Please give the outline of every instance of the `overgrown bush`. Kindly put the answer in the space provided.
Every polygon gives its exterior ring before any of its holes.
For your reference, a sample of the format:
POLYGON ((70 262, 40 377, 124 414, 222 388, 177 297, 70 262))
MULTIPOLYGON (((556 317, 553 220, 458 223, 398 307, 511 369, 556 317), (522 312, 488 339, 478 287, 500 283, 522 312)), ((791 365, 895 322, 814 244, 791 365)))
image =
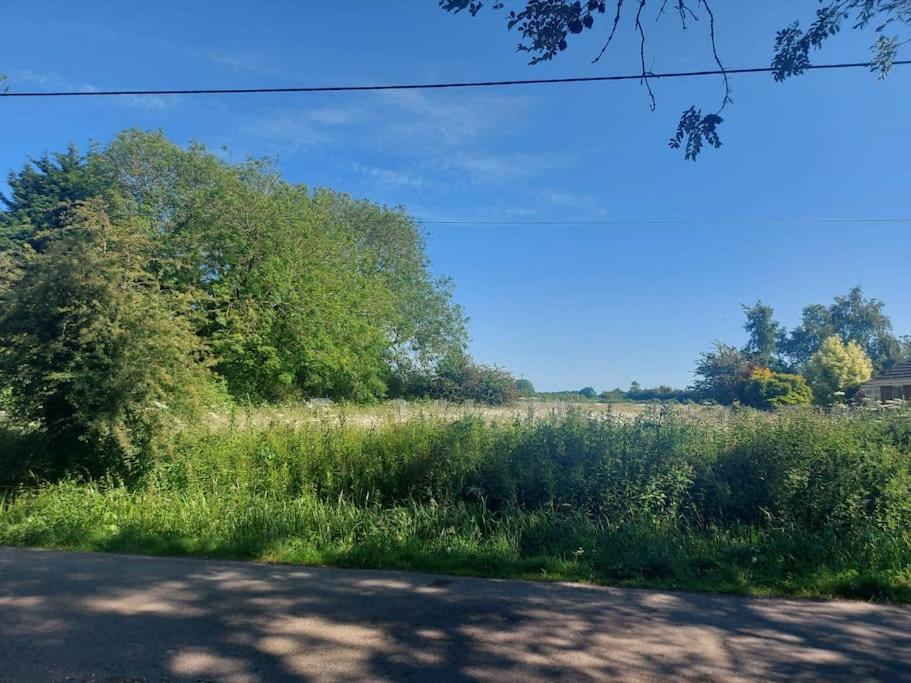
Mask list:
POLYGON ((451 401, 473 401, 490 405, 504 405, 514 402, 519 396, 515 378, 507 371, 499 368, 476 364, 466 355, 460 353, 451 355, 442 361, 429 385, 427 393, 432 397, 451 401))
POLYGON ((755 408, 766 409, 786 406, 805 405, 812 403, 813 396, 812 391, 802 376, 798 375, 774 372, 767 368, 755 368, 750 374, 744 385, 742 392, 744 404, 755 408))
POLYGON ((862 347, 854 339, 844 343, 839 336, 830 336, 824 341, 819 349, 810 358, 804 371, 808 383, 812 388, 816 402, 822 405, 830 405, 834 403, 838 392, 847 392, 870 378, 873 371, 873 364, 862 347))
POLYGON ((9 278, 0 290, 0 384, 8 388, 7 406, 22 425, 38 425, 49 439, 56 469, 78 468, 91 474, 131 474, 143 468, 174 422, 188 417, 200 397, 211 389, 211 381, 205 369, 204 351, 185 318, 178 313, 182 300, 167 293, 149 265, 150 243, 142 228, 129 222, 111 223, 102 204, 95 202, 76 207, 66 218, 67 226, 45 237, 39 253, 26 246, 19 251, 17 264, 5 270, 9 278))

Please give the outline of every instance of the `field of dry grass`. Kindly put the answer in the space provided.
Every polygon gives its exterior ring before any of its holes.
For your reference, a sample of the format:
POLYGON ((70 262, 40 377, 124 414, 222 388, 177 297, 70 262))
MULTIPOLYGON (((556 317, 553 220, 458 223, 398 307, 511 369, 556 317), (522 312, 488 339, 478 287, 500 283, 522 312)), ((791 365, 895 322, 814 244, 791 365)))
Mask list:
MULTIPOLYGON (((490 406, 467 403, 450 403, 442 401, 409 401, 393 400, 370 405, 340 404, 317 400, 306 403, 239 408, 209 414, 209 424, 214 427, 225 426, 263 428, 271 425, 284 426, 315 422, 363 427, 377 427, 385 424, 403 422, 424 417, 452 421, 468 416, 480 416, 492 422, 509 422, 558 418, 572 412, 596 418, 609 416, 634 417, 646 411, 650 405, 643 403, 611 403, 539 401, 524 399, 509 406, 490 406)), ((674 410, 689 413, 706 412, 705 406, 674 406, 674 410)))

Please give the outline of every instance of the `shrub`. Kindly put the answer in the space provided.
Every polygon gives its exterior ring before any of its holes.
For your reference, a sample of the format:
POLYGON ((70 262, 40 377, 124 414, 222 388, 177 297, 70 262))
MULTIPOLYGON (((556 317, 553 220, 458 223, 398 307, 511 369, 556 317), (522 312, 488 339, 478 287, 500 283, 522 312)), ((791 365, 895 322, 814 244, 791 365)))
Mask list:
POLYGON ((849 341, 846 345, 839 336, 831 336, 825 340, 819 350, 811 356, 804 372, 808 383, 812 388, 815 400, 822 405, 831 405, 835 400, 835 394, 840 391, 844 392, 856 387, 870 378, 873 370, 873 364, 861 346, 855 341, 849 341))
POLYGON ((182 301, 166 294, 148 266, 148 237, 136 225, 111 223, 100 203, 82 205, 70 214, 68 225, 48 237, 41 254, 24 247, 17 262, 8 262, 0 295, 0 383, 10 388, 8 403, 13 416, 25 424, 39 424, 50 440, 58 469, 77 467, 95 474, 107 471, 132 474, 144 465, 167 426, 188 412, 211 384, 201 362, 204 354, 185 318, 175 313, 182 301))
POLYGON ((765 368, 757 368, 752 371, 743 388, 743 400, 745 404, 756 408, 765 409, 785 406, 806 405, 811 404, 813 396, 810 388, 802 376, 793 374, 777 373, 765 368))
POLYGON ((513 402, 519 397, 515 378, 508 372, 499 368, 476 364, 464 354, 455 354, 441 363, 432 382, 430 392, 433 397, 455 401, 475 401, 491 405, 505 405, 513 402))
POLYGON ((716 342, 714 351, 703 353, 697 362, 694 372, 697 378, 694 384, 694 390, 701 397, 723 404, 729 404, 742 399, 743 384, 754 366, 745 353, 735 347, 716 342))

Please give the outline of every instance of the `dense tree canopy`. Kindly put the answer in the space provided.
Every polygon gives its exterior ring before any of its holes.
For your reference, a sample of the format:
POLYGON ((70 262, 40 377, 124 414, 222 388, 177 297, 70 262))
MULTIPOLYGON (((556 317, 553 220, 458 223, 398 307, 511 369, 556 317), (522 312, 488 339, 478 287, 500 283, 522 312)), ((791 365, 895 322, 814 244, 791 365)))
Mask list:
POLYGON ((894 334, 891 321, 884 311, 884 302, 874 298, 865 298, 860 287, 854 287, 846 295, 837 297, 831 305, 814 304, 804 308, 801 323, 782 339, 779 348, 780 354, 788 359, 794 368, 802 368, 829 337, 837 336, 846 341, 855 341, 871 359, 876 372, 886 368, 903 358, 908 351, 908 346, 894 334))
MULTIPOLYGON (((630 25, 639 36, 638 47, 643 84, 647 90, 652 110, 656 101, 651 85, 648 49, 648 26, 656 20, 675 18, 685 30, 701 21, 706 27, 709 58, 713 60, 721 73, 723 88, 719 104, 707 110, 695 105, 685 111, 670 142, 672 149, 683 148, 687 159, 695 160, 706 144, 719 148, 721 144, 717 128, 723 123, 722 113, 731 101, 731 90, 718 47, 717 37, 721 29, 717 24, 713 0, 639 0, 635 2, 620 0, 518 0, 513 3, 502 0, 439 0, 440 8, 452 13, 466 11, 475 16, 486 4, 495 10, 507 10, 507 28, 518 31, 521 37, 517 49, 530 55, 531 65, 551 60, 566 49, 573 36, 589 32, 600 32, 603 45, 593 61, 598 62, 607 52, 621 26, 630 25)), ((889 74, 902 46, 908 42, 911 25, 911 0, 819 0, 815 15, 805 29, 797 20, 785 26, 775 36, 771 66, 775 80, 780 81, 805 72, 810 65, 810 53, 820 49, 845 26, 858 30, 871 29, 876 36, 871 60, 872 70, 882 78, 889 74)))
MULTIPOLYGON (((95 146, 83 155, 74 148, 33 161, 9 178, 11 191, 0 214, 0 240, 6 296, 13 302, 25 295, 13 274, 25 264, 42 263, 41 268, 64 268, 58 237, 65 234, 67 249, 88 233, 71 230, 72 215, 90 203, 98 220, 140 236, 147 244, 139 267, 157 282, 155 306, 170 306, 164 300, 174 296, 190 302, 181 312, 171 311, 189 326, 212 359, 212 368, 235 397, 254 400, 273 400, 314 395, 363 400, 406 391, 418 375, 431 376, 442 357, 464 351, 466 336, 463 312, 452 303, 450 283, 431 277, 421 235, 414 221, 401 210, 381 207, 328 190, 313 191, 284 181, 272 165, 260 160, 231 165, 197 144, 183 150, 157 133, 127 131, 105 147, 95 146)), ((4 332, 1 343, 9 356, 15 338, 4 332)), ((44 292, 57 305, 58 290, 44 292)))

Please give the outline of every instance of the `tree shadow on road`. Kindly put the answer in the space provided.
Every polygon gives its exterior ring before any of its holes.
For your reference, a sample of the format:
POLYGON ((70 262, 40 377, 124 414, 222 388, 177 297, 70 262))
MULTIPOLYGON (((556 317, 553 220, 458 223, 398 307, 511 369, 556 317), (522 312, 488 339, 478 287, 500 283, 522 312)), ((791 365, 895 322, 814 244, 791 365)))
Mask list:
POLYGON ((905 678, 911 670, 911 610, 864 603, 788 601, 430 576, 398 572, 324 569, 218 561, 134 557, 0 548, 0 680, 104 680, 108 679, 264 681, 347 679, 482 680, 707 679, 869 680, 905 678))

